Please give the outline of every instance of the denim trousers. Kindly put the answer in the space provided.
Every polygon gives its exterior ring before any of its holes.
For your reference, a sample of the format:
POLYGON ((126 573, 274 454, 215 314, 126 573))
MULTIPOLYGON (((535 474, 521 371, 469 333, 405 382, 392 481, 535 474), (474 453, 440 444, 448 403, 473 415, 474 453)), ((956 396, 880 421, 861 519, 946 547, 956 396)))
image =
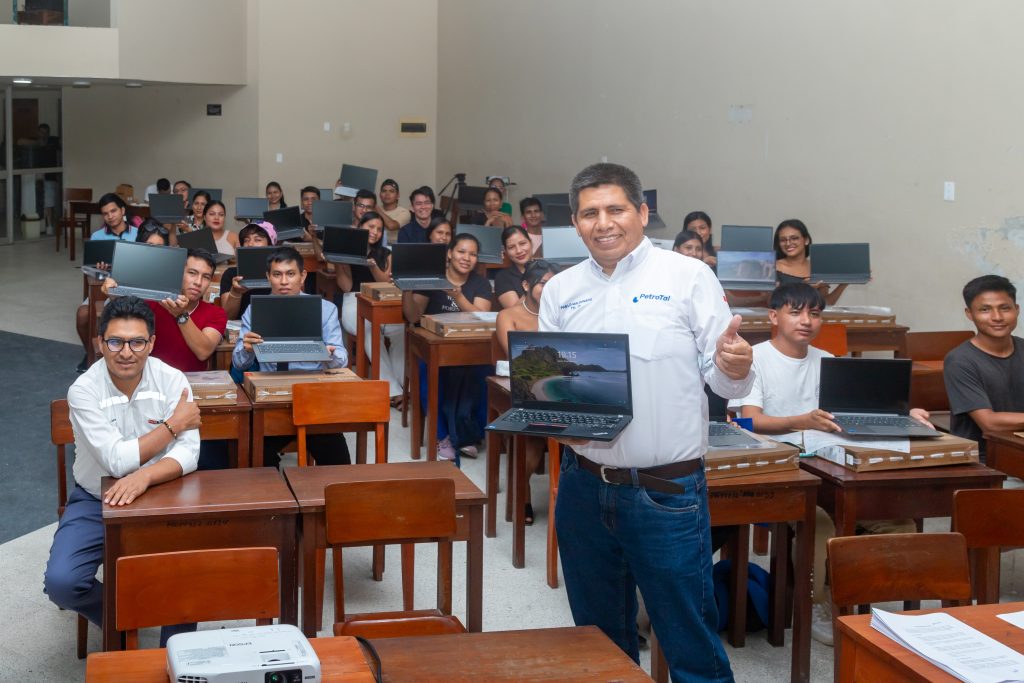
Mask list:
POLYGON ((685 486, 685 492, 669 494, 640 487, 609 484, 579 466, 576 454, 567 448, 562 460, 555 519, 567 595, 576 625, 596 625, 634 661, 639 661, 636 588, 642 594, 654 630, 664 652, 673 682, 732 681, 734 677, 716 629, 718 618, 712 583, 712 556, 706 483, 702 469, 673 481, 685 486))

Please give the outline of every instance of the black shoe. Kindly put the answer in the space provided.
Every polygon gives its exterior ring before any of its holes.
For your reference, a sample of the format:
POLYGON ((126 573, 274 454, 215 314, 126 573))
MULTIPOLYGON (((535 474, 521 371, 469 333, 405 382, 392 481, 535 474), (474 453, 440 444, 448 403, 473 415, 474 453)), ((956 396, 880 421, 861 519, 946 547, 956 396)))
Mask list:
POLYGON ((85 373, 89 368, 88 357, 86 354, 76 368, 76 372, 79 374, 85 373))

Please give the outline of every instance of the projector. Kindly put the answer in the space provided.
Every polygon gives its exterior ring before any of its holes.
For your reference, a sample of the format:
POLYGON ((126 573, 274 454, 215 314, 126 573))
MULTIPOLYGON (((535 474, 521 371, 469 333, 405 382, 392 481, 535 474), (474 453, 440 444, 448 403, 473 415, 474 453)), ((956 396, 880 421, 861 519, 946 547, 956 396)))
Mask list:
POLYGON ((167 669, 171 683, 319 683, 321 679, 320 662, 309 642, 299 629, 291 625, 282 624, 266 626, 202 631, 174 635, 167 641, 167 669))

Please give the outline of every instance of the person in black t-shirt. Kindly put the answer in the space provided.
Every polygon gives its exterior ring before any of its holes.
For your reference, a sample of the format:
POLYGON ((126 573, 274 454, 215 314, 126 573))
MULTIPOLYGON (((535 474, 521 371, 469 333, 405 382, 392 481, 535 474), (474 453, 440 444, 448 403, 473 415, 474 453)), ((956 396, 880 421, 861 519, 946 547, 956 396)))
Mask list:
POLYGON ((963 289, 966 316, 976 326, 976 335, 948 353, 944 362, 944 378, 951 409, 951 432, 958 436, 976 441, 984 454, 984 432, 1024 430, 1024 339, 1012 335, 1016 327, 1019 314, 1015 287, 1006 277, 987 275, 971 280, 963 289))
MULTIPOLYGON (((490 365, 440 368, 438 399, 437 454, 439 459, 458 461, 458 450, 470 457, 476 457, 478 443, 483 439, 483 429, 486 422, 486 403, 485 378, 492 370, 490 365)), ((456 287, 450 291, 403 292, 403 313, 410 323, 417 324, 423 315, 453 312, 489 312, 492 306, 492 293, 489 281, 475 273, 480 245, 474 236, 463 233, 455 235, 449 247, 446 276, 456 287)), ((426 366, 420 361, 420 399, 425 411, 427 398, 426 366)))
POLYGON ((510 262, 510 266, 499 271, 494 278, 494 285, 495 295, 501 308, 507 308, 516 304, 526 293, 523 286, 526 265, 531 260, 533 247, 528 231, 520 226, 511 226, 502 231, 502 242, 504 251, 510 262))
MULTIPOLYGON (((238 273, 237 267, 230 267, 223 272, 220 283, 220 304, 227 315, 228 320, 238 320, 248 307, 251 295, 271 294, 270 289, 256 289, 250 290, 241 285, 242 278, 238 273)), ((273 246, 276 242, 276 231, 270 223, 265 221, 261 221, 257 223, 248 223, 239 233, 239 239, 241 247, 262 247, 273 246)))

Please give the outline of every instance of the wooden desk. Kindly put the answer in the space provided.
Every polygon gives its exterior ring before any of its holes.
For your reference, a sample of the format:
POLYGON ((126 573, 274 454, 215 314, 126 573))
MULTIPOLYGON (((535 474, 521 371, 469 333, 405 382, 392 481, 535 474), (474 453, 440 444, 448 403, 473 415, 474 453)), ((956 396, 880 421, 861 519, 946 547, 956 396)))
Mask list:
POLYGON ((230 371, 232 364, 232 355, 235 343, 222 340, 215 349, 213 367, 212 369, 230 371))
MULTIPOLYGON (((128 680, 134 683, 168 683, 166 649, 160 648, 117 652, 99 652, 90 654, 86 662, 85 683, 121 683, 128 680)), ((360 647, 354 638, 349 637, 314 638, 309 642, 319 658, 321 666, 321 682, 326 683, 373 683, 374 679, 360 647)))
POLYGON ((992 432, 983 434, 986 444, 985 461, 987 466, 999 471, 1018 478, 1024 478, 1024 439, 1014 435, 1012 431, 992 432))
MULTIPOLYGON (((281 622, 297 624, 296 563, 296 518, 299 508, 286 483, 276 470, 260 469, 232 469, 196 472, 151 488, 129 506, 117 507, 103 506, 104 541, 104 569, 103 650, 122 649, 121 638, 116 628, 116 561, 121 556, 212 548, 257 547, 275 546, 280 553, 281 622)), ((105 492, 114 480, 104 477, 102 487, 105 492)))
POLYGON ((618 683, 649 682, 650 678, 595 626, 541 629, 434 636, 376 639, 372 641, 382 661, 383 680, 389 683, 419 683, 424 681, 473 682, 534 681, 580 682, 611 681, 618 683))
POLYGON ((834 519, 837 535, 850 536, 855 534, 857 521, 952 516, 952 493, 958 489, 981 488, 1001 488, 1005 475, 984 465, 969 464, 857 473, 852 470, 820 458, 801 458, 801 467, 822 479, 818 502, 834 519))
MULTIPOLYGON (((896 357, 907 357, 906 335, 910 328, 897 324, 892 316, 834 311, 827 309, 823 315, 824 322, 838 322, 847 326, 847 349, 854 355, 858 355, 865 351, 893 351, 896 357)), ((756 308, 752 314, 749 310, 743 313, 743 322, 740 329, 741 336, 752 345, 769 339, 771 335, 771 326, 768 320, 767 308, 756 308)))
POLYGON ((491 361, 491 336, 458 338, 442 337, 418 327, 408 327, 406 333, 406 346, 412 360, 410 364, 410 399, 413 411, 413 422, 411 426, 411 458, 419 459, 423 438, 420 427, 422 416, 420 401, 420 375, 417 360, 423 360, 427 367, 427 372, 426 459, 436 461, 437 435, 439 368, 454 366, 488 365, 491 361))
MULTIPOLYGON (((837 667, 834 680, 844 683, 908 682, 923 683, 955 683, 959 680, 874 629, 870 625, 870 614, 838 617, 837 667)), ((1024 610, 1024 602, 1017 602, 914 611, 907 614, 922 614, 943 611, 1018 652, 1024 652, 1024 631, 998 618, 997 615, 1024 610)))
POLYGON ((356 374, 364 378, 376 380, 380 378, 381 324, 404 324, 401 299, 387 300, 374 300, 360 293, 355 296, 357 303, 356 356, 356 374), (375 359, 369 358, 365 348, 365 325, 368 321, 371 327, 371 344, 375 359), (367 375, 367 365, 368 361, 370 366, 367 375))
POLYGON ((324 488, 329 484, 342 482, 394 480, 416 478, 451 478, 455 484, 457 524, 457 540, 465 540, 467 545, 466 588, 467 628, 471 631, 482 631, 483 523, 483 505, 486 497, 461 471, 448 462, 406 463, 322 466, 285 469, 285 476, 298 504, 301 522, 302 586, 302 630, 309 637, 315 637, 317 631, 316 606, 316 552, 318 548, 326 548, 324 488))
POLYGON ((250 466, 250 439, 252 404, 242 387, 238 386, 236 390, 236 403, 232 406, 200 406, 201 419, 200 432, 200 440, 229 440, 229 456, 232 467, 241 467, 246 468, 250 466))

